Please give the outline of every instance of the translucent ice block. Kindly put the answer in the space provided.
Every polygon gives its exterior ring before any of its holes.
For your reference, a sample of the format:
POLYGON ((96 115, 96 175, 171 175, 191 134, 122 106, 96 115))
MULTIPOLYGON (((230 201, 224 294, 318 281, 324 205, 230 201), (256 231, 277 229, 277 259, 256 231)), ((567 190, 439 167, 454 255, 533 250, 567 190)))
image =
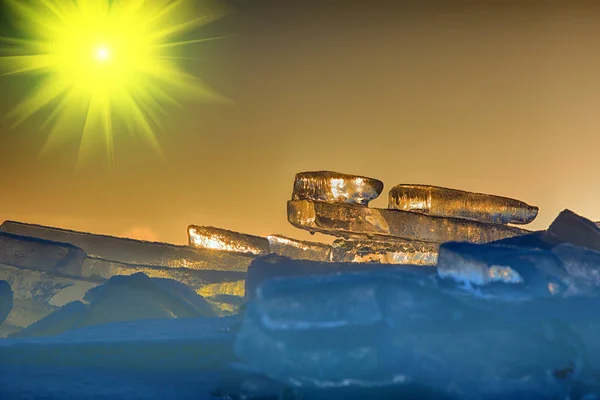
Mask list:
POLYGON ((439 255, 437 270, 440 277, 444 279, 451 279, 464 285, 466 289, 486 294, 520 298, 537 297, 546 297, 564 294, 567 288, 567 282, 568 274, 564 269, 560 260, 553 254, 544 250, 523 248, 499 245, 450 242, 441 245, 439 255))
POLYGON ((293 259, 320 261, 329 261, 331 254, 331 246, 321 243, 302 241, 278 235, 270 235, 268 237, 270 252, 293 259))
POLYGON ((25 236, 57 242, 69 243, 83 250, 88 256, 130 264, 136 264, 175 268, 187 268, 201 270, 225 270, 246 271, 255 255, 251 255, 230 252, 209 250, 157 242, 152 242, 74 231, 63 229, 11 221, 5 221, 0 227, 0 231, 25 236))
POLYGON ((3 232, 0 231, 0 263, 11 265, 18 267, 50 272, 57 274, 75 275, 79 275, 81 270, 81 265, 86 255, 82 249, 76 247, 71 244, 58 242, 3 232))
POLYGON ((328 171, 315 171, 298 173, 295 178, 292 200, 309 200, 347 203, 367 206, 370 201, 378 197, 382 191, 384 186, 382 181, 371 178, 328 171))
POLYGON ((392 238, 399 238, 438 243, 453 241, 486 242, 493 241, 524 234, 528 231, 504 225, 490 224, 462 219, 437 217, 417 213, 395 210, 370 208, 351 204, 325 202, 305 200, 293 200, 288 202, 288 221, 296 227, 313 232, 319 232, 342 237, 369 238, 375 238, 385 240, 392 238))
POLYGON ((594 379, 594 369, 583 360, 589 355, 595 356, 600 348, 597 332, 600 328, 600 322, 594 309, 600 305, 598 298, 556 298, 536 299, 521 304, 463 296, 451 290, 441 290, 427 274, 399 269, 288 279, 275 279, 264 282, 258 289, 256 299, 249 304, 234 349, 244 361, 275 379, 298 387, 311 388, 398 386, 414 384, 433 389, 455 398, 514 398, 515 393, 526 398, 565 397, 575 379, 594 379))
POLYGON ((434 186, 401 184, 392 188, 389 193, 389 208, 426 214, 434 216, 463 218, 482 222, 504 224, 526 224, 532 222, 538 214, 538 207, 531 206, 519 200, 498 196, 471 192, 434 186))
POLYGON ((571 292, 576 294, 593 293, 597 294, 600 293, 600 252, 591 250, 566 243, 557 246, 552 249, 552 253, 556 255, 562 262, 565 269, 569 274, 568 278, 571 292))
POLYGON ((264 255, 269 253, 269 241, 265 238, 246 234, 209 226, 198 226, 190 225, 188 229, 189 242, 190 246, 207 249, 220 250, 232 252, 253 254, 254 255, 264 255))
POLYGON ((378 241, 370 240, 354 240, 336 239, 332 246, 332 261, 339 262, 370 262, 390 264, 423 265, 435 265, 437 261, 439 244, 433 243, 403 240, 378 241))

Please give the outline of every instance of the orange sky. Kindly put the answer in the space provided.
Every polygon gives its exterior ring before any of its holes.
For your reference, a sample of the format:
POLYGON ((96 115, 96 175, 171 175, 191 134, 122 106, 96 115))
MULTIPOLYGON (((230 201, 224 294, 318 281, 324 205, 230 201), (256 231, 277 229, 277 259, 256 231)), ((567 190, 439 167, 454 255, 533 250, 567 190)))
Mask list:
MULTIPOLYGON (((598 158, 600 118, 600 8, 588 5, 569 6, 550 1, 548 6, 515 6, 516 2, 462 2, 443 7, 431 1, 427 6, 409 6, 407 2, 328 2, 294 1, 253 3, 241 1, 235 13, 205 29, 206 35, 229 35, 233 37, 192 47, 192 69, 207 82, 234 101, 235 105, 188 104, 183 110, 173 110, 159 135, 168 162, 162 162, 145 143, 124 134, 116 136, 116 166, 107 168, 103 150, 80 171, 74 168, 78 142, 68 137, 61 148, 40 156, 44 135, 35 119, 12 131, 0 119, 0 220, 11 219, 101 233, 185 243, 188 224, 210 225, 261 235, 279 233, 303 239, 312 237, 288 224, 286 210, 295 172, 324 169, 375 177, 386 182, 383 196, 372 204, 384 208, 389 188, 398 183, 425 183, 514 197, 541 207, 540 216, 531 229, 544 228, 565 207, 600 221, 600 171, 598 158)), ((21 79, 0 78, 3 93, 0 111, 4 114, 24 93, 21 79)))

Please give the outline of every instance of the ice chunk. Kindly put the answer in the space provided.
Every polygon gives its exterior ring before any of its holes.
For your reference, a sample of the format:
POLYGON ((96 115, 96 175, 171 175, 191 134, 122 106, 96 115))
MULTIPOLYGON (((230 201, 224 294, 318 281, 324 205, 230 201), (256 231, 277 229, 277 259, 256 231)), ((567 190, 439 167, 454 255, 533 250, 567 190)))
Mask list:
POLYGON ((4 280, 0 280, 0 326, 3 323, 11 311, 13 306, 13 293, 10 286, 8 282, 4 280))
POLYGON ((288 202, 288 221, 296 227, 313 232, 317 232, 344 237, 354 237, 364 239, 368 237, 386 240, 393 238, 399 238, 439 243, 450 241, 487 242, 524 234, 528 232, 524 230, 513 227, 454 218, 435 217, 406 211, 368 208, 351 204, 332 203, 304 200, 294 200, 288 202))
POLYGON ((235 322, 231 317, 223 318, 193 318, 134 320, 86 327, 51 336, 1 340, 0 345, 0 366, 48 366, 54 368, 65 366, 84 368, 102 367, 120 371, 133 368, 137 371, 149 372, 153 370, 167 372, 197 371, 209 368, 215 370, 235 360, 232 350, 233 336, 229 327, 235 322))
POLYGON ((430 268, 418 266, 413 266, 383 265, 375 263, 358 263, 328 262, 320 262, 308 260, 294 260, 273 254, 266 256, 257 258, 251 265, 248 271, 246 282, 245 292, 247 298, 253 298, 257 287, 263 282, 269 279, 275 278, 292 277, 298 277, 314 275, 326 275, 385 268, 402 268, 406 270, 422 269, 423 273, 435 274, 435 267, 430 268))
POLYGON ((574 379, 590 378, 593 373, 585 363, 588 353, 594 356, 600 347, 600 342, 593 333, 600 329, 600 324, 593 309, 600 304, 599 299, 555 298, 528 301, 523 307, 509 303, 462 296, 450 291, 442 290, 426 274, 398 269, 266 281, 258 288, 256 299, 249 303, 235 346, 235 351, 246 363, 264 372, 270 377, 295 386, 320 388, 416 384, 458 398, 510 398, 516 393, 529 398, 542 398, 546 396, 566 396, 574 379), (576 312, 584 305, 589 308, 576 312))
POLYGON ((269 241, 265 238, 246 234, 208 226, 198 226, 190 225, 188 229, 189 245, 199 248, 228 251, 230 252, 247 253, 255 255, 264 255, 269 253, 269 241))
POLYGON ((564 210, 556 218, 549 227, 548 232, 556 241, 563 243, 569 243, 577 246, 584 247, 594 250, 600 251, 600 228, 592 221, 580 216, 569 210, 564 210))
POLYGON ((107 279, 117 275, 130 275, 141 272, 152 278, 159 278, 172 279, 180 282, 191 288, 197 293, 217 305, 220 310, 225 313, 237 311, 239 301, 244 297, 244 292, 246 272, 238 271, 208 270, 210 269, 200 270, 184 268, 172 268, 142 265, 133 265, 95 258, 88 258, 83 262, 82 274, 86 277, 107 279), (223 300, 223 296, 231 296, 230 300, 223 300))
POLYGON ((444 279, 448 278, 464 285, 466 289, 473 290, 473 286, 478 287, 475 291, 482 291, 487 294, 493 295, 526 297, 549 296, 564 294, 567 287, 567 274, 558 258, 548 251, 489 244, 480 244, 449 242, 441 245, 437 269, 439 276, 444 279), (484 290, 481 286, 488 286, 484 290))
POLYGON ((209 250, 163 243, 149 242, 131 239, 100 235, 10 221, 5 221, 0 227, 0 231, 37 238, 73 244, 86 252, 88 256, 130 264, 134 264, 176 268, 187 268, 199 270, 223 270, 246 271, 254 256, 230 252, 209 250))
POLYGON ((391 264, 420 265, 436 265, 437 261, 439 244, 426 242, 403 240, 378 241, 368 240, 352 240, 338 239, 333 242, 332 249, 332 261, 339 262, 371 262, 391 264))
POLYGON ((569 275, 570 286, 574 292, 579 293, 600 293, 600 252, 587 249, 575 246, 566 243, 554 247, 552 251, 562 262, 569 275))
POLYGON ((68 329, 114 322, 138 319, 167 318, 185 318, 203 316, 216 316, 208 302, 196 294, 186 286, 177 281, 164 279, 152 279, 140 272, 129 276, 114 276, 103 285, 93 288, 85 295, 84 299, 88 304, 70 303, 24 330, 15 335, 19 337, 37 336, 52 333, 58 333, 68 329))
POLYGON ((82 262, 86 255, 82 250, 70 244, 56 242, 2 232, 0 232, 0 263, 17 266, 18 267, 53 272, 57 274, 70 275, 80 275, 82 262))
POLYGON ((502 224, 526 224, 532 222, 538 214, 538 207, 531 206, 519 200, 498 196, 471 192, 435 186, 406 184, 401 184, 392 188, 389 193, 389 208, 426 214, 434 216, 463 218, 482 222, 502 224))
POLYGON ((370 201, 378 197, 383 190, 384 185, 381 181, 371 178, 328 171, 299 172, 295 178, 292 200, 309 200, 330 202, 337 203, 347 203, 367 206, 370 201))
POLYGON ((37 270, 28 269, 24 269, 8 265, 0 264, 0 279, 4 279, 10 283, 16 299, 22 299, 39 300, 47 303, 51 303, 53 299, 65 290, 75 287, 79 287, 83 292, 79 298, 75 292, 74 297, 69 299, 69 301, 78 300, 82 299, 85 292, 98 284, 98 281, 87 279, 68 276, 55 275, 51 273, 37 270))
POLYGON ((269 243, 270 251, 275 254, 293 259, 320 261, 330 261, 331 253, 331 246, 321 243, 302 241, 285 237, 280 235, 271 235, 267 237, 269 243))
POLYGON ((61 276, 38 270, 26 269, 0 264, 0 278, 10 282, 15 299, 13 308, 6 322, 17 327, 25 327, 46 316, 58 307, 75 300, 81 300, 88 290, 100 283, 94 280, 69 276, 61 276))

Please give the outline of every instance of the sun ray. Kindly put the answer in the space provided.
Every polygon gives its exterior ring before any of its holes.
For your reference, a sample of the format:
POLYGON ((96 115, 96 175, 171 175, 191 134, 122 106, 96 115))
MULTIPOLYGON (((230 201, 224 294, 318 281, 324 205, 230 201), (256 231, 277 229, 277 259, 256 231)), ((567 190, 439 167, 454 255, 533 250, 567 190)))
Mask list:
POLYGON ((212 0, 204 0, 206 6, 198 8, 198 1, 192 0, 6 0, 14 16, 15 25, 22 34, 17 37, 0 38, 0 76, 27 75, 40 77, 39 85, 7 114, 16 127, 38 113, 46 113, 41 126, 50 131, 42 151, 45 152, 70 131, 76 120, 82 119, 78 163, 86 158, 100 142, 106 149, 109 162, 114 164, 114 137, 125 127, 133 134, 137 133, 164 159, 155 128, 160 128, 169 107, 182 107, 181 97, 189 97, 226 103, 230 102, 192 74, 185 72, 179 61, 188 58, 173 52, 188 45, 226 38, 226 36, 202 38, 180 37, 227 14, 229 10, 219 6, 212 0))
POLYGON ((217 37, 206 38, 191 40, 165 43, 160 45, 155 46, 156 49, 163 49, 176 47, 183 46, 191 44, 207 42, 222 39, 230 38, 230 36, 221 36, 217 37))

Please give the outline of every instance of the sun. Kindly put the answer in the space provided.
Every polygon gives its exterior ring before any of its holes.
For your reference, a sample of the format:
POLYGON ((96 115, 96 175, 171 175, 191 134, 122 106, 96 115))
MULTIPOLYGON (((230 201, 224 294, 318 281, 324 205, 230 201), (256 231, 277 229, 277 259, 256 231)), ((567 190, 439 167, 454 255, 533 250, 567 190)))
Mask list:
POLYGON ((109 49, 103 46, 101 46, 96 49, 95 55, 96 53, 96 59, 101 62, 103 62, 108 61, 110 54, 110 53, 109 49))
POLYGON ((228 10, 215 1, 203 1, 204 7, 199 7, 197 0, 7 0, 19 30, 19 37, 1 38, 6 44, 0 51, 0 69, 7 75, 32 75, 40 78, 36 89, 27 95, 8 115, 15 127, 39 112, 45 117, 45 125, 50 127, 47 146, 69 129, 78 118, 82 121, 79 162, 93 149, 99 134, 103 139, 109 159, 113 160, 113 137, 126 128, 143 137, 162 157, 162 152, 155 131, 171 106, 180 106, 181 98, 193 96, 216 101, 227 100, 212 90, 197 77, 185 71, 181 64, 182 56, 176 52, 184 46, 215 38, 180 38, 192 30, 224 16, 228 10))

